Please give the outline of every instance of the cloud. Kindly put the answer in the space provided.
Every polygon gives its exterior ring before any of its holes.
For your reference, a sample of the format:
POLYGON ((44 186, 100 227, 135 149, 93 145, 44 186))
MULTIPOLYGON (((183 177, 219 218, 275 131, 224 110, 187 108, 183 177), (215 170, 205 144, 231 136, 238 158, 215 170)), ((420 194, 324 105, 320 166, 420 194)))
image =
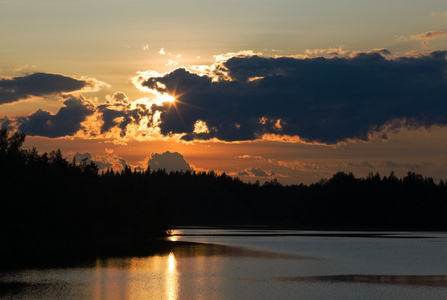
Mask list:
POLYGON ((250 171, 254 176, 259 177, 264 177, 273 176, 274 174, 274 172, 272 171, 269 173, 268 173, 265 171, 259 168, 251 168, 250 171))
POLYGON ((125 144, 129 140, 148 140, 161 139, 166 138, 159 133, 159 128, 156 127, 159 113, 153 113, 149 108, 155 103, 162 103, 162 100, 157 98, 153 99, 143 98, 132 101, 123 92, 117 92, 112 96, 106 96, 106 101, 99 104, 96 98, 90 99, 81 96, 60 96, 64 101, 64 106, 56 114, 40 109, 28 116, 12 118, 7 117, 0 119, 0 125, 11 130, 19 130, 25 132, 28 136, 61 137, 75 137, 85 139, 108 139, 117 144, 125 144))
POLYGON ((36 66, 34 65, 30 65, 27 64, 23 65, 10 69, 14 72, 20 72, 30 69, 36 68, 36 66))
POLYGON ((41 97, 51 95, 58 95, 76 92, 96 91, 100 88, 108 85, 93 78, 84 78, 78 79, 64 75, 47 73, 36 73, 20 77, 11 77, 13 78, 0 77, 0 104, 11 103, 27 99, 31 97, 41 97))
POLYGON ((343 48, 344 47, 340 47, 336 48, 316 49, 306 49, 305 51, 305 55, 310 57, 315 56, 331 55, 334 56, 351 54, 351 51, 348 50, 343 48))
POLYGON ((428 32, 417 34, 412 35, 408 38, 411 40, 420 40, 422 45, 425 47, 427 47, 429 40, 433 40, 446 36, 446 32, 442 31, 428 31, 428 32))
POLYGON ((168 172, 173 171, 190 171, 191 169, 190 165, 186 162, 183 156, 177 152, 173 152, 167 151, 160 154, 156 153, 152 154, 148 162, 151 169, 155 171, 160 169, 164 169, 168 172))
POLYGON ((165 48, 162 48, 157 52, 161 55, 165 55, 166 53, 164 49, 165 48))
MULTIPOLYGON (((92 154, 88 152, 82 153, 78 152, 72 156, 76 159, 77 163, 85 162, 87 165, 91 162, 95 163, 100 171, 104 171, 107 169, 113 169, 115 172, 123 170, 126 165, 128 165, 125 159, 114 154, 105 152, 107 153, 105 155, 97 154, 92 154)), ((139 170, 144 168, 144 166, 133 166, 133 168, 137 168, 139 170)))
POLYGON ((85 153, 82 154, 78 152, 74 155, 74 159, 75 158, 77 163, 81 163, 90 164, 91 162, 95 163, 98 167, 99 170, 110 169, 113 165, 114 164, 102 161, 98 161, 92 160, 92 154, 88 153, 89 152, 85 153))
POLYGON ((358 163, 350 163, 352 162, 348 163, 349 168, 350 167, 363 168, 370 168, 370 169, 374 168, 374 166, 368 162, 366 161, 358 163))
POLYGON ((373 136, 379 135, 386 139, 386 134, 404 128, 415 128, 447 125, 447 103, 444 98, 447 93, 447 51, 437 51, 402 57, 390 58, 386 49, 377 49, 367 52, 350 54, 344 57, 325 58, 263 57, 249 51, 216 56, 216 62, 206 68, 201 68, 200 75, 183 67, 164 74, 153 72, 139 72, 133 81, 141 91, 152 93, 151 97, 132 101, 122 91, 106 97, 105 103, 99 103, 80 96, 60 96, 68 90, 91 88, 85 81, 50 73, 49 79, 55 77, 69 84, 54 87, 38 85, 46 73, 36 73, 37 79, 32 80, 27 76, 0 80, 0 93, 11 95, 22 95, 17 98, 55 93, 64 99, 64 106, 56 114, 40 109, 29 116, 1 119, 2 126, 14 127, 30 135, 53 137, 72 136, 82 138, 99 138, 110 139, 115 143, 124 143, 128 140, 150 140, 169 137, 180 138, 184 141, 210 141, 233 142, 260 140, 271 140, 283 142, 334 145, 342 142, 360 140, 367 141, 373 136))
POLYGON ((421 169, 428 167, 432 165, 431 163, 419 163, 421 164, 415 163, 400 163, 391 161, 387 161, 383 164, 388 168, 401 169, 408 169, 413 171, 421 169))
POLYGON ((113 128, 117 128, 121 137, 124 137, 127 133, 127 129, 129 125, 134 124, 139 124, 144 117, 148 115, 148 110, 146 106, 142 105, 137 105, 133 107, 131 102, 125 94, 121 92, 116 92, 112 97, 108 97, 106 103, 98 106, 97 110, 100 114, 100 118, 102 122, 101 133, 104 133, 111 130, 113 128))
POLYGON ((274 171, 266 171, 260 168, 255 168, 253 167, 249 169, 246 169, 237 173, 237 176, 260 177, 270 177, 276 175, 274 171))
POLYGON ((176 98, 175 102, 152 107, 153 112, 160 111, 160 131, 163 135, 184 134, 182 140, 200 140, 243 141, 259 139, 266 135, 298 136, 300 141, 332 144, 353 139, 368 140, 373 133, 384 131, 395 131, 402 127, 416 128, 447 124, 445 96, 447 92, 447 51, 436 51, 416 57, 385 58, 386 50, 359 53, 346 57, 300 59, 288 57, 233 56, 226 60, 223 59, 200 75, 182 68, 160 75, 141 78, 141 86, 159 93, 167 93, 176 98), (199 120, 207 125, 208 131, 197 133, 195 126, 199 120))
POLYGON ((51 114, 50 112, 39 109, 34 113, 27 117, 21 117, 17 119, 18 129, 22 132, 28 135, 35 135, 55 138, 56 137, 61 137, 74 134, 81 129, 81 124, 89 115, 93 114, 94 107, 91 102, 88 101, 83 97, 66 96, 66 100, 64 102, 64 106, 55 114, 51 114))
POLYGON ((238 156, 238 158, 245 159, 249 159, 262 160, 266 160, 261 156, 256 156, 250 155, 246 154, 248 155, 242 155, 238 156))
POLYGON ((243 172, 238 172, 237 175, 240 176, 249 176, 250 174, 246 171, 241 171, 243 172))
POLYGON ((179 63, 173 60, 168 60, 168 63, 164 64, 167 66, 171 66, 171 67, 179 65, 177 64, 179 63))

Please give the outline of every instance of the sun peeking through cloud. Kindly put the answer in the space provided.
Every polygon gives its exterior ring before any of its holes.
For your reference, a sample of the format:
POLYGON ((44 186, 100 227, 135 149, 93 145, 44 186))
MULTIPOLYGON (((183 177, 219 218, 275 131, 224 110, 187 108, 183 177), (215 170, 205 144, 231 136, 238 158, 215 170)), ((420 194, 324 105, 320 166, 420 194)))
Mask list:
POLYGON ((175 101, 175 97, 172 96, 167 93, 163 93, 160 97, 159 95, 159 101, 162 103, 174 103, 175 101))
POLYGON ((45 79, 69 84, 70 89, 56 90, 64 100, 64 106, 56 113, 40 110, 27 117, 0 120, 4 126, 13 126, 30 134, 49 137, 75 137, 111 139, 115 143, 124 143, 129 140, 179 139, 186 142, 198 141, 249 142, 256 140, 269 140, 293 143, 305 143, 331 145, 354 141, 367 141, 374 135, 404 128, 447 126, 443 113, 446 104, 443 100, 447 87, 444 74, 447 63, 447 51, 432 51, 412 57, 394 57, 385 49, 376 49, 341 57, 326 58, 266 57, 252 53, 231 53, 205 68, 198 69, 182 67, 163 74, 153 71, 138 72, 131 80, 143 96, 132 101, 122 91, 107 97, 104 103, 90 100, 81 95, 64 96, 65 91, 77 91, 88 83, 74 79, 54 75, 43 75, 27 76, 16 79, 0 79, 0 90, 15 85, 17 92, 5 93, 10 103, 32 96, 46 95, 48 89, 31 93, 27 92, 30 86, 45 79))

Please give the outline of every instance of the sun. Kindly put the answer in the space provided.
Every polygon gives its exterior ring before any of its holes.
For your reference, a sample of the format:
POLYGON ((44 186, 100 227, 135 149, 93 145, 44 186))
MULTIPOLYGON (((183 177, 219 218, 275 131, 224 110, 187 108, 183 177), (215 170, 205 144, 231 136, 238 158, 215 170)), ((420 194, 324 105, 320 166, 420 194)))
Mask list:
POLYGON ((163 94, 159 96, 159 99, 161 103, 174 103, 175 101, 175 97, 172 96, 167 93, 163 93, 163 94))

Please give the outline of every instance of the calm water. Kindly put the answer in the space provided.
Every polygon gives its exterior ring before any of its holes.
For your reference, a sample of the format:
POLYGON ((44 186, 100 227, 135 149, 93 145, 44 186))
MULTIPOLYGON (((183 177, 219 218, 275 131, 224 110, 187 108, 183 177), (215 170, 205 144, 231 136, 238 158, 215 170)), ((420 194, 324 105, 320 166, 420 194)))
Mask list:
POLYGON ((447 299, 447 233, 372 233, 289 231, 188 229, 174 231, 173 240, 206 243, 177 247, 164 255, 143 257, 99 259, 89 264, 65 268, 23 269, 0 273, 0 298, 5 299, 447 299))

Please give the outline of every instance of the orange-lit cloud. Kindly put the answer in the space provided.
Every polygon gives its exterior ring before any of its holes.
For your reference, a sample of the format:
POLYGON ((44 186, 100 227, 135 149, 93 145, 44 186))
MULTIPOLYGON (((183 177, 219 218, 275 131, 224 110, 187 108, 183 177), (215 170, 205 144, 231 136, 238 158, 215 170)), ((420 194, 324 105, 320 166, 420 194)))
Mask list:
POLYGON ((400 41, 416 40, 420 41, 423 47, 426 48, 428 45, 429 41, 438 39, 446 36, 446 32, 442 31, 430 31, 422 33, 410 35, 410 37, 400 36, 397 39, 400 41))
POLYGON ((367 52, 353 52, 345 57, 305 59, 286 57, 262 57, 251 53, 233 54, 216 59, 216 63, 207 68, 180 68, 159 76, 148 76, 139 81, 139 85, 143 88, 161 93, 177 92, 179 96, 174 110, 162 105, 153 109, 160 111, 160 131, 162 135, 183 134, 182 140, 210 140, 216 138, 222 141, 243 141, 263 138, 298 143, 306 143, 318 145, 329 144, 333 145, 357 139, 367 141, 372 133, 381 131, 395 120, 405 120, 405 126, 430 126, 443 119, 426 105, 443 106, 441 90, 447 89, 445 80, 438 81, 436 89, 429 88, 433 81, 422 84, 420 79, 442 74, 447 63, 446 52, 441 51, 428 53, 414 59, 402 57, 388 59, 389 51, 385 49, 374 49, 367 52), (198 135, 196 122, 206 122, 209 132, 198 135), (404 108, 408 100, 420 105, 419 109, 411 112, 404 108), (431 118, 419 114, 426 108, 435 115, 431 118), (436 69, 424 69, 423 66, 434 62, 436 69), (408 90, 408 82, 415 82, 411 85, 412 93, 408 90), (431 74, 422 74, 420 70, 425 70, 431 74), (201 71, 197 75, 193 70, 201 71))
POLYGON ((260 168, 258 168, 252 167, 236 173, 237 176, 245 177, 245 176, 253 178, 259 177, 262 178, 273 178, 273 176, 279 176, 274 171, 270 170, 271 171, 266 171, 260 168))
MULTIPOLYGON (((79 96, 64 99, 64 106, 56 114, 40 109, 29 116, 2 119, 3 125, 25 131, 29 135, 91 139, 103 139, 116 144, 125 144, 129 141, 169 140, 188 142, 214 142, 233 143, 263 141, 337 147, 344 144, 370 140, 372 136, 380 135, 385 140, 388 133, 405 128, 429 127, 435 125, 445 126, 447 122, 443 115, 447 85, 444 74, 447 63, 447 51, 436 51, 389 59, 389 51, 385 49, 374 49, 367 52, 346 52, 343 57, 325 58, 263 57, 251 51, 237 52, 215 57, 215 62, 200 74, 194 72, 197 68, 179 68, 163 74, 152 71, 139 72, 131 79, 136 88, 148 96, 132 100, 122 91, 105 97, 104 103, 79 96)), ((79 80, 63 77, 58 79, 79 85, 72 89, 77 91, 102 85, 98 80, 79 80)), ((50 85, 55 77, 37 75, 38 81, 47 80, 44 85, 50 85)), ((3 79, 6 83, 27 81, 30 77, 3 79)), ((23 95, 45 94, 46 90, 27 91, 23 95)), ((0 91, 4 93, 14 93, 5 83, 0 91)))
POLYGON ((433 40, 446 36, 446 33, 443 31, 430 31, 424 33, 412 35, 410 37, 411 40, 420 40, 422 45, 425 47, 427 47, 429 40, 433 40))
POLYGON ((10 69, 14 72, 20 72, 31 69, 35 69, 37 67, 34 65, 30 65, 27 64, 23 65, 10 69))

